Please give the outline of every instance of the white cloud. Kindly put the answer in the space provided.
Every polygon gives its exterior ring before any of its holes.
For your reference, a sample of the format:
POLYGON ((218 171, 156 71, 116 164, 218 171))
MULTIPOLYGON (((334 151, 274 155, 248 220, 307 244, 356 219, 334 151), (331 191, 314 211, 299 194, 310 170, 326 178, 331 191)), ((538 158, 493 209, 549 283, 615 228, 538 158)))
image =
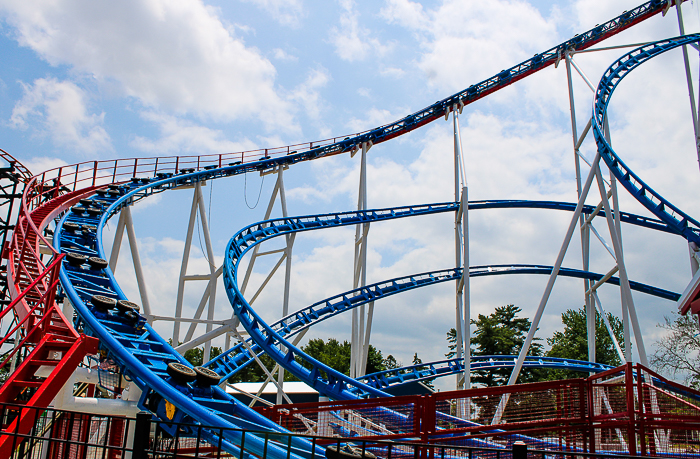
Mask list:
MULTIPOLYGON (((29 169, 33 174, 37 174, 57 168, 63 166, 67 164, 64 159, 52 157, 43 156, 41 157, 33 157, 29 159, 22 159, 21 161, 23 165, 29 169)), ((47 176, 55 176, 55 174, 50 174, 47 176)))
POLYGON ((380 74, 383 76, 397 79, 402 77, 405 73, 406 72, 402 69, 393 67, 388 67, 390 68, 384 68, 380 70, 380 74))
POLYGON ((16 129, 26 129, 31 125, 41 126, 37 131, 49 134, 55 143, 79 150, 80 152, 93 154, 112 150, 109 135, 103 127, 104 114, 89 114, 87 107, 87 97, 84 91, 72 82, 64 81, 59 81, 53 78, 45 79, 36 79, 32 85, 21 83, 24 97, 15 104, 9 124, 16 129))
POLYGON ((273 57, 278 60, 285 61, 294 62, 299 61, 297 57, 288 53, 282 49, 280 48, 275 48, 273 51, 273 57))
POLYGON ((255 4, 260 8, 271 14, 273 18, 283 25, 295 27, 300 27, 301 25, 300 21, 305 15, 304 9, 301 0, 245 0, 255 4))
POLYGON ((413 2, 409 0, 388 0, 386 7, 381 10, 382 15, 391 22, 395 22, 414 30, 425 30, 429 29, 428 25, 429 21, 427 14, 423 11, 423 6, 419 3, 413 2))
POLYGON ((318 119, 322 108, 321 105, 322 99, 320 95, 319 90, 327 85, 331 78, 327 69, 319 67, 310 71, 305 81, 296 87, 291 93, 289 98, 303 106, 307 115, 312 119, 318 119))
POLYGON ((238 142, 234 142, 227 139, 222 131, 209 128, 173 116, 146 111, 140 114, 143 119, 158 125, 162 137, 154 140, 138 136, 129 143, 134 147, 146 152, 160 154, 184 152, 190 152, 200 154, 213 153, 234 152, 252 150, 257 148, 255 143, 247 139, 238 142))
POLYGON ((443 90, 462 90, 466 85, 480 81, 531 56, 535 53, 549 48, 556 42, 555 25, 550 21, 545 20, 534 7, 521 1, 511 0, 495 0, 487 2, 465 2, 457 0, 444 0, 434 9, 424 9, 422 5, 408 0, 389 0, 381 12, 388 22, 401 25, 416 35, 424 50, 417 63, 432 84, 443 90))
POLYGON ((342 59, 350 62, 363 60, 368 57, 371 53, 381 56, 390 51, 393 47, 393 43, 383 44, 377 39, 372 37, 370 30, 360 25, 359 14, 355 9, 353 0, 339 0, 343 12, 340 17, 340 27, 333 27, 330 32, 330 42, 335 46, 337 55, 342 59))
POLYGON ((278 95, 275 86, 275 67, 255 49, 248 47, 223 24, 215 9, 194 0, 163 0, 131 1, 97 4, 88 0, 61 0, 50 2, 35 0, 16 2, 5 0, 0 2, 0 8, 5 11, 8 22, 16 28, 17 38, 21 45, 31 48, 52 65, 67 65, 75 70, 92 76, 103 83, 116 83, 126 95, 136 98, 145 106, 222 120, 257 117, 269 128, 294 129, 287 102, 278 95))

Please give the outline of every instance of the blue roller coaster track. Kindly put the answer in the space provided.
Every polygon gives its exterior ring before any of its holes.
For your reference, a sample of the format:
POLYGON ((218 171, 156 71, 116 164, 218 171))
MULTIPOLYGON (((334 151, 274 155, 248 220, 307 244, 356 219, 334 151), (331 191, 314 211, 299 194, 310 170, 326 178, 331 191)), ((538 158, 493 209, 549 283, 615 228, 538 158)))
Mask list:
MULTIPOLYGON (((68 255, 60 271, 61 286, 77 312, 76 328, 99 339, 104 358, 112 360, 143 392, 138 405, 165 421, 186 421, 227 428, 250 428, 273 435, 284 430, 231 397, 216 385, 208 386, 199 382, 184 383, 168 374, 168 363, 190 365, 131 308, 104 307, 102 296, 112 300, 127 300, 110 269, 86 257, 105 258, 101 233, 107 221, 121 209, 153 194, 199 181, 265 170, 331 155, 355 151, 364 143, 380 143, 421 127, 559 61, 565 51, 585 49, 664 10, 668 5, 665 0, 653 0, 481 82, 398 121, 340 141, 279 157, 266 157, 258 161, 177 174, 161 174, 150 179, 135 178, 129 183, 98 189, 86 194, 86 199, 65 213, 55 230, 54 249, 68 255)), ((250 225, 235 234, 225 250, 224 284, 235 313, 250 336, 252 349, 269 355, 288 371, 329 397, 343 399, 389 395, 381 389, 410 380, 422 380, 463 370, 459 361, 448 360, 384 372, 356 380, 339 373, 306 355, 287 339, 307 327, 366 302, 428 285, 459 279, 462 273, 455 269, 413 275, 374 284, 323 300, 288 316, 272 325, 266 324, 250 306, 237 287, 237 271, 241 258, 255 245, 274 237, 297 232, 457 211, 457 203, 440 203, 269 220, 250 225)), ((627 54, 607 70, 596 92, 594 112, 594 134, 602 157, 621 183, 659 219, 621 213, 621 221, 639 226, 680 235, 690 241, 700 243, 700 224, 673 206, 650 188, 625 166, 602 136, 601 129, 611 93, 624 75, 644 61, 667 50, 698 41, 700 36, 692 35, 649 44, 627 54)), ((309 457, 312 445, 301 439, 295 439, 290 454, 284 445, 264 445, 262 438, 252 435, 245 438, 245 448, 253 454, 281 458, 309 457)), ((251 362, 240 344, 206 365, 225 379, 251 362)), ((484 201, 469 203, 470 209, 517 208, 543 208, 571 211, 577 206, 569 203, 534 201, 484 201)), ((550 274, 552 267, 531 265, 501 265, 469 268, 473 277, 504 274, 550 274)), ((605 367, 591 363, 556 359, 534 358, 527 360, 527 365, 603 372, 605 367)), ((221 440, 215 431, 205 432, 206 439, 239 456, 242 437, 232 429, 221 440)), ((513 356, 493 356, 473 360, 472 368, 503 368, 513 364, 513 356)), ((633 282, 632 289, 674 301, 679 294, 633 282)), ((599 280, 603 275, 564 268, 559 275, 599 280)), ((592 213, 594 209, 586 205, 583 212, 592 213)), ((617 283, 616 277, 606 282, 617 283)))

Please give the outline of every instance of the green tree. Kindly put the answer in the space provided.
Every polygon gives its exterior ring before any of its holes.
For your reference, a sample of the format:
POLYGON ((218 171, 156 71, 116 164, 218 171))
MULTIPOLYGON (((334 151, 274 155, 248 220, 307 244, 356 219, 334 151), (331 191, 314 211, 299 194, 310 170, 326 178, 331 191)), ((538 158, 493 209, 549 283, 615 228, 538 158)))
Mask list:
MULTIPOLYGON (((577 310, 570 309, 562 314, 563 331, 555 331, 552 337, 547 339, 547 343, 551 347, 546 356, 588 361, 588 340, 585 307, 577 310)), ((616 348, 600 315, 596 311, 595 325, 596 357, 595 362, 618 367, 621 363, 616 348)), ((623 342, 623 328, 622 321, 610 313, 606 313, 608 321, 618 342, 623 342)), ((578 378, 584 376, 579 372, 564 370, 550 370, 550 379, 557 379, 578 378)))
MULTIPOLYGON (((514 305, 508 305, 497 307, 493 313, 487 316, 480 314, 477 319, 470 322, 477 327, 471 339, 472 355, 478 356, 495 355, 517 355, 522 347, 531 324, 529 318, 518 318, 517 314, 522 310, 514 305)), ((471 380, 473 384, 492 386, 505 385, 511 373, 511 369, 478 370, 472 373, 471 380)), ((544 379, 545 371, 537 369, 522 369, 518 379, 519 383, 538 381, 544 379)), ((543 347, 540 343, 532 342, 528 354, 535 356, 542 355, 543 347)))
POLYGON ((691 314, 683 315, 677 313, 670 317, 664 316, 664 323, 656 325, 668 333, 655 344, 656 349, 650 359, 650 364, 659 371, 669 374, 674 377, 681 375, 686 383, 696 389, 700 389, 700 336, 698 328, 698 318, 691 314))
MULTIPOLYGON (((322 338, 311 340, 304 346, 300 349, 310 356, 330 367, 344 374, 349 375, 351 355, 351 344, 347 341, 340 342, 334 338, 330 338, 324 342, 322 338)), ((382 352, 370 344, 368 352, 368 356, 366 366, 366 375, 387 369, 386 361, 382 356, 382 352)), ((309 364, 301 362, 305 366, 310 368, 309 364)), ((391 356, 394 364, 397 361, 391 356)))
POLYGON ((393 355, 389 354, 387 356, 384 361, 384 365, 387 370, 399 368, 403 365, 401 363, 397 361, 393 355))
MULTIPOLYGON (((183 354, 184 358, 194 366, 201 366, 203 363, 203 354, 204 356, 203 348, 197 347, 188 350, 183 354)), ((222 349, 220 347, 212 346, 210 352, 210 359, 214 358, 222 353, 222 349)))
MULTIPOLYGON (((423 363, 422 361, 416 352, 413 357, 412 361, 412 365, 419 365, 423 363)), ((432 381, 436 378, 432 378, 421 382, 423 383, 423 384, 433 390, 435 389, 432 381)), ((424 366, 419 366, 415 369, 420 370, 421 370, 425 368, 424 366)))
POLYGON ((448 349, 450 350, 444 355, 448 359, 453 359, 456 355, 457 341, 456 330, 453 326, 447 333, 448 349))

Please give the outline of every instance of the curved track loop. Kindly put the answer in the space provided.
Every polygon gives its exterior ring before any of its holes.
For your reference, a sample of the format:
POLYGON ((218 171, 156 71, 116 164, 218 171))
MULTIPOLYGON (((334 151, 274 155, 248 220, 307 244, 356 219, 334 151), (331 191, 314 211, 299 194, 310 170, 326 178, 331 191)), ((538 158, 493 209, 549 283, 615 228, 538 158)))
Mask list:
POLYGON ((599 153, 613 174, 628 191, 636 199, 654 215, 689 241, 700 245, 700 223, 683 212, 668 201, 650 187, 635 174, 619 157, 603 134, 603 127, 610 99, 614 90, 623 78, 631 71, 643 63, 660 54, 678 47, 700 41, 700 34, 694 34, 660 41, 646 45, 629 52, 612 64, 605 72, 596 90, 593 109, 593 130, 599 153))
MULTIPOLYGON (((415 289, 445 282, 459 280, 462 275, 462 269, 452 269, 434 271, 396 278, 376 283, 341 293, 325 299, 292 313, 269 326, 281 338, 288 339, 325 320, 363 305, 383 298, 415 289)), ((254 355, 260 356, 264 352, 250 337, 208 362, 205 366, 222 376, 222 383, 255 361, 254 355)), ((552 267, 539 265, 491 265, 470 267, 470 277, 480 277, 511 274, 536 274, 547 275, 551 274, 552 267)), ((637 291, 673 301, 679 298, 680 294, 635 282, 630 282, 631 288, 637 291)), ((594 281, 598 281, 605 277, 601 274, 568 268, 562 268, 559 275, 564 277, 585 278, 594 281)), ((389 380, 384 377, 380 385, 363 377, 359 379, 378 389, 405 382, 402 378, 389 380)), ((444 367, 447 362, 452 369, 459 371, 457 361, 440 361, 422 364, 425 366, 433 366, 444 367)), ((619 278, 611 277, 604 282, 619 286, 619 278)), ((570 365, 561 359, 551 359, 546 362, 560 362, 563 367, 570 365)), ((397 369, 396 372, 411 371, 419 365, 397 369)), ((495 365, 501 365, 501 361, 490 358, 484 361, 491 362, 495 365)), ((432 376, 451 374, 440 370, 432 376)), ((585 372, 599 371, 586 366, 585 372)), ((489 202, 488 205, 500 202, 489 202)))
MULTIPOLYGON (((138 177, 153 176, 163 180, 163 189, 197 179, 218 177, 254 171, 270 170, 280 166, 356 150, 364 143, 379 143, 411 131, 463 107, 550 65, 558 63, 566 49, 580 50, 585 49, 666 9, 671 3, 664 0, 652 0, 549 50, 398 121, 342 140, 333 139, 294 146, 230 154, 85 162, 48 171, 31 179, 26 186, 18 221, 10 246, 9 271, 14 302, 9 307, 20 317, 31 317, 24 325, 27 337, 75 332, 52 298, 51 270, 41 261, 41 250, 51 252, 56 262, 60 253, 52 248, 42 233, 49 223, 82 198, 91 197, 98 188, 138 177), (36 328, 37 322, 52 325, 51 332, 36 328)), ((95 273, 85 267, 74 270, 63 266, 61 276, 65 290, 75 305, 80 317, 77 325, 100 338, 102 348, 114 359, 123 363, 125 369, 145 392, 141 404, 163 419, 163 396, 170 396, 178 411, 195 421, 216 426, 251 426, 250 421, 236 416, 245 413, 226 399, 219 399, 218 387, 201 397, 200 406, 178 391, 191 392, 200 389, 190 386, 182 387, 164 378, 154 369, 170 359, 181 360, 168 344, 146 325, 125 324, 113 311, 98 319, 83 299, 91 290, 109 292, 119 298, 124 297, 109 272, 95 273), (117 340, 121 333, 133 335, 130 344, 117 340), (84 269, 85 277, 75 273, 84 269), (147 386, 152 381, 156 387, 147 386)), ((94 247, 88 237, 67 241, 77 250, 102 252, 99 230, 94 247)), ((37 390, 46 401, 51 391, 61 388, 61 377, 48 384, 42 384, 37 390)), ((155 191, 156 187, 142 187, 141 194, 134 193, 127 205, 155 191)), ((267 452, 272 457, 288 457, 286 452, 273 448, 267 452)), ((85 218, 77 212, 69 212, 64 219, 85 218)), ((224 448, 236 454, 236 446, 225 441, 224 448)), ((62 246, 59 230, 55 240, 58 248, 62 246)), ((76 355, 92 351, 86 345, 76 355)), ((1 391, 6 397, 8 393, 6 383, 1 391)), ((104 222, 103 217, 99 222, 100 230, 104 222)), ((62 374, 67 376, 71 373, 65 369, 62 374)), ((107 213, 118 210, 112 206, 107 213)), ((77 342, 88 339, 82 335, 77 342)), ((234 443, 239 439, 229 438, 234 443)))

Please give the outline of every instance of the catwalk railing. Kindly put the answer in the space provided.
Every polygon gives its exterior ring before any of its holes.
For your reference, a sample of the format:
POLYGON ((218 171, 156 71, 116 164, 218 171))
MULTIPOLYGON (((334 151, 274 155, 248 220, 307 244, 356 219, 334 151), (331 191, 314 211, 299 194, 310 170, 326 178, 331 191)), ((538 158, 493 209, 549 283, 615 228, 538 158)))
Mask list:
POLYGON ((542 382, 503 387, 493 387, 451 392, 441 392, 430 395, 272 406, 258 410, 292 432, 368 440, 411 440, 433 445, 472 446, 478 441, 489 442, 494 446, 510 448, 514 442, 523 440, 532 447, 580 452, 621 453, 644 456, 699 457, 700 450, 700 392, 669 381, 643 366, 628 364, 584 379, 542 382), (511 402, 507 406, 498 425, 489 425, 504 394, 509 394, 511 402))
MULTIPOLYGON (((216 438, 224 438, 224 429, 192 424, 170 423, 166 426, 152 419, 150 413, 142 412, 133 418, 49 409, 40 409, 0 403, 0 438, 12 444, 11 453, 6 457, 14 459, 42 458, 49 459, 75 458, 94 459, 143 459, 196 457, 225 458, 232 457, 215 442, 211 443, 204 438, 203 431, 208 430, 217 432, 216 438), (11 427, 12 421, 19 417, 32 418, 35 427, 28 433, 18 432, 11 427)), ((248 436, 263 436, 266 445, 290 448, 292 438, 303 438, 321 450, 325 448, 325 455, 317 453, 316 447, 309 454, 308 459, 354 459, 387 458, 438 459, 453 458, 525 459, 540 457, 544 459, 630 458, 639 456, 579 451, 573 454, 571 449, 540 449, 518 442, 513 442, 508 449, 481 447, 441 443, 418 440, 410 441, 299 434, 275 434, 238 430, 243 440, 248 436)), ((243 441, 241 457, 253 458, 243 441)), ((685 454, 674 457, 697 457, 697 454, 685 454)), ((670 457, 667 453, 657 457, 670 457)))

